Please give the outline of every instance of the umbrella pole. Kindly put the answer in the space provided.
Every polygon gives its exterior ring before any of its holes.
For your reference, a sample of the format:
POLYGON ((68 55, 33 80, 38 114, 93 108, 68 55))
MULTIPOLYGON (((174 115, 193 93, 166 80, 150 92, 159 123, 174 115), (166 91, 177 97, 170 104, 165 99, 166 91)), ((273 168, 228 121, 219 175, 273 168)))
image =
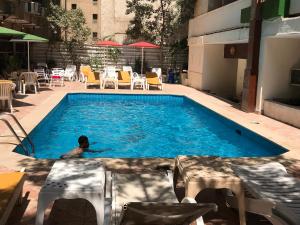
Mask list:
POLYGON ((30 72, 30 51, 29 46, 30 48, 29 40, 27 43, 27 51, 28 63, 27 61, 28 65, 28 72, 30 72))
POLYGON ((144 48, 142 48, 142 53, 141 66, 141 76, 143 74, 143 70, 144 56, 144 48))

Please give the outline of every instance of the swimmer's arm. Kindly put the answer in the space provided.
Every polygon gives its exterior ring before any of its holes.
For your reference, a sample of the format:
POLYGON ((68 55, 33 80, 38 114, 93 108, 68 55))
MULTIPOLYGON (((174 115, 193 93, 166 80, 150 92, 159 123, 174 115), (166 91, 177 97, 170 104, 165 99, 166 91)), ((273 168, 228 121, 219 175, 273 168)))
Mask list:
POLYGON ((112 150, 111 148, 104 148, 106 149, 97 150, 85 149, 85 152, 96 153, 103 153, 101 152, 112 150))
POLYGON ((83 153, 82 149, 78 148, 75 149, 67 153, 60 156, 61 159, 78 158, 81 157, 82 152, 83 153))

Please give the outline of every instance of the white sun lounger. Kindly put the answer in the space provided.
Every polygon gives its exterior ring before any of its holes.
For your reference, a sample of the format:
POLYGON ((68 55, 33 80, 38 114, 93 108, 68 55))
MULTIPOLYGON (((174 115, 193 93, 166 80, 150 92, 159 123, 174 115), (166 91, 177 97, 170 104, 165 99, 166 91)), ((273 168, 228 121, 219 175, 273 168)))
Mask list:
MULTIPOLYGON (((111 221, 104 224, 119 225, 147 225, 154 224, 175 225, 179 224, 181 225, 188 224, 196 220, 196 225, 204 225, 202 217, 204 214, 212 210, 216 210, 217 206, 214 204, 197 204, 195 200, 190 198, 185 198, 180 204, 178 201, 173 188, 173 178, 170 172, 167 174, 158 173, 144 174, 112 174, 112 204, 111 221)), ((108 188, 109 182, 106 183, 108 188)))
MULTIPOLYGON (((285 168, 282 164, 275 162, 270 163, 259 166, 233 166, 233 169, 237 175, 241 178, 246 189, 254 198, 246 198, 246 211, 265 216, 267 219, 275 225, 300 225, 300 180, 296 178, 289 176, 285 168)), ((228 204, 234 207, 235 202, 233 197, 228 197, 228 204)))

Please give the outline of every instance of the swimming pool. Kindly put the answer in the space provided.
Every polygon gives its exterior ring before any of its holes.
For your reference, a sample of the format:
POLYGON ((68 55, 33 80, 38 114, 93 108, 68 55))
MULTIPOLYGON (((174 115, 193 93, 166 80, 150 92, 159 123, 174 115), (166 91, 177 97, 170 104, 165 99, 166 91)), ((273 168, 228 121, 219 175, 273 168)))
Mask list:
POLYGON ((283 154, 286 150, 249 130, 227 119, 186 97, 170 95, 134 95, 112 94, 87 94, 77 93, 66 95, 62 100, 40 123, 29 135, 35 145, 35 157, 45 159, 55 159, 77 146, 77 140, 80 135, 88 136, 91 144, 90 149, 95 150, 108 149, 100 153, 85 153, 82 157, 137 158, 173 158, 179 155, 219 156, 226 157, 259 156, 269 156, 283 154))

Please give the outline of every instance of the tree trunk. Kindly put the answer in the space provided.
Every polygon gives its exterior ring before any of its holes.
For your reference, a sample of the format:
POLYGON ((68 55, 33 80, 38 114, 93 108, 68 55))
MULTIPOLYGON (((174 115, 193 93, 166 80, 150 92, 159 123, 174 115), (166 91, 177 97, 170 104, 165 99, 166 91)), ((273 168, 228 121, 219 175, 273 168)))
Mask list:
POLYGON ((164 4, 164 0, 160 0, 160 7, 162 16, 162 20, 161 37, 160 50, 161 64, 161 68, 163 71, 164 55, 163 50, 164 42, 165 26, 165 13, 164 4))

